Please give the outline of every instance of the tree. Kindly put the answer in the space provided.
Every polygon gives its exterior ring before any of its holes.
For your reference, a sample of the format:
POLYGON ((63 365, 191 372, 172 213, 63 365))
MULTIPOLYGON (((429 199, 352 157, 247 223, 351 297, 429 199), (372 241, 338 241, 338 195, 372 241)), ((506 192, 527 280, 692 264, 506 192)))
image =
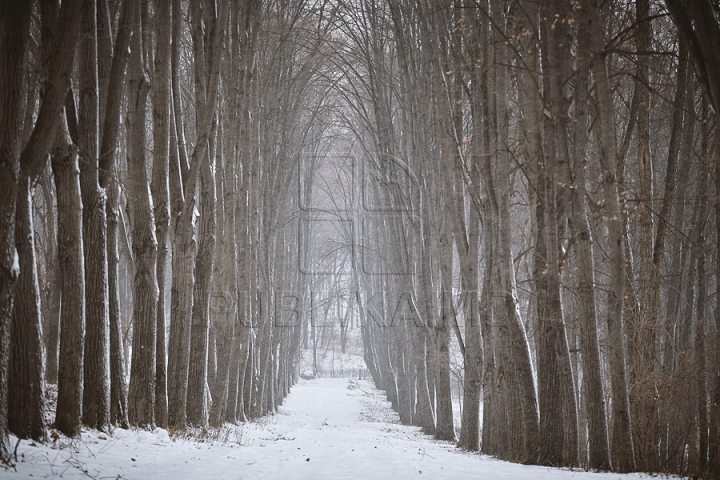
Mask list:
POLYGON ((158 246, 157 269, 158 291, 156 339, 155 417, 159 427, 168 427, 167 383, 166 306, 166 287, 168 278, 170 213, 170 151, 170 109, 171 103, 170 46, 172 21, 170 0, 159 2, 155 18, 155 26, 158 33, 156 44, 155 60, 153 80, 153 171, 151 191, 154 202, 154 214, 158 246))
POLYGON ((99 103, 97 29, 97 2, 93 0, 84 0, 81 9, 81 24, 78 67, 79 75, 78 149, 80 153, 81 187, 83 210, 83 237, 86 288, 85 295, 86 315, 84 364, 83 423, 94 428, 106 429, 110 422, 110 347, 107 256, 107 235, 106 196, 99 183, 99 103))
POLYGON ((147 177, 147 160, 145 151, 146 137, 146 107, 150 84, 144 73, 143 44, 148 39, 142 34, 143 8, 135 8, 134 13, 133 29, 135 33, 132 38, 128 72, 128 94, 130 98, 128 109, 128 158, 129 192, 134 201, 129 203, 132 222, 132 243, 134 263, 133 296, 133 356, 131 364, 128 410, 129 420, 132 424, 151 428, 155 426, 154 406, 155 402, 156 352, 158 285, 156 273, 157 255, 157 243, 150 188, 147 177))

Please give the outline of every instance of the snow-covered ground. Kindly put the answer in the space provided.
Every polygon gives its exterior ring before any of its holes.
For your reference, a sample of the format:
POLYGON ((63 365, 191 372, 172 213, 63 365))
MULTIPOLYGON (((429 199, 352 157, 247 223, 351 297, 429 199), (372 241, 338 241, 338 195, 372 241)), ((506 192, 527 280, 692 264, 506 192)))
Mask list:
POLYGON ((94 431, 84 432, 81 440, 58 439, 45 445, 22 440, 17 450, 16 470, 0 468, 0 478, 9 480, 30 478, 103 479, 290 479, 334 480, 349 479, 396 480, 409 478, 452 479, 585 479, 589 480, 651 478, 643 475, 603 474, 525 466, 498 461, 482 455, 464 453, 448 442, 438 442, 419 432, 417 428, 400 425, 382 392, 376 391, 371 382, 342 379, 302 380, 295 386, 278 413, 255 422, 206 432, 201 440, 169 436, 165 430, 148 431, 115 429, 110 436, 94 431))

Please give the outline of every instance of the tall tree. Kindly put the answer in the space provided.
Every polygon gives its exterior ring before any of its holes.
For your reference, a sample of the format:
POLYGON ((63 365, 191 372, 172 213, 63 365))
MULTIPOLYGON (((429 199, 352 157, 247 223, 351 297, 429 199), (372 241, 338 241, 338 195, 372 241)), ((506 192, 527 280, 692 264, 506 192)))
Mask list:
POLYGON ((99 99, 97 33, 97 5, 95 0, 84 0, 81 9, 81 26, 78 64, 79 80, 78 144, 80 155, 81 181, 86 289, 86 330, 84 362, 83 423, 93 428, 106 429, 110 422, 110 364, 109 353, 110 347, 107 256, 107 235, 106 196, 99 183, 99 99))
POLYGON ((29 4, 7 1, 3 1, 0 5, 0 52, 4 52, 0 60, 0 80, 2 87, 0 91, 0 198, 0 214, 4 220, 0 224, 0 393, 0 457, 9 458, 12 448, 9 443, 8 430, 8 407, 9 367, 12 327, 14 311, 14 290, 19 274, 19 262, 15 236, 16 206, 19 192, 18 188, 21 144, 23 83, 25 79, 26 54, 28 50, 31 9, 29 4))
POLYGON ((128 415, 132 424, 151 428, 155 426, 154 408, 155 400, 157 303, 158 299, 158 285, 156 273, 157 261, 157 244, 150 187, 147 177, 146 134, 146 108, 150 84, 144 72, 144 42, 148 41, 142 30, 143 13, 141 8, 134 8, 133 32, 128 71, 128 94, 129 98, 128 117, 128 190, 133 201, 129 203, 132 222, 132 244, 134 263, 133 294, 133 343, 129 390, 128 415))
POLYGON ((620 471, 628 471, 634 468, 634 456, 628 392, 623 319, 623 297, 625 266, 625 244, 619 200, 620 196, 616 170, 617 147, 615 135, 614 112, 611 89, 609 84, 606 58, 601 54, 604 50, 603 18, 597 4, 588 0, 581 5, 591 16, 587 24, 589 29, 588 34, 580 37, 583 41, 582 46, 592 57, 591 70, 595 84, 599 128, 598 141, 600 146, 599 158, 602 171, 602 192, 608 229, 608 234, 611 287, 608 292, 607 321, 611 350, 610 359, 612 398, 612 423, 611 458, 613 469, 620 471))
MULTIPOLYGON (((45 72, 44 93, 33 130, 20 156, 21 167, 29 179, 35 180, 46 167, 48 153, 59 144, 67 147, 60 161, 64 176, 62 180, 55 179, 58 202, 58 226, 62 220, 66 224, 58 229, 58 250, 60 269, 67 268, 67 276, 62 280, 73 279, 74 285, 64 282, 62 286, 64 303, 61 321, 60 359, 66 359, 67 365, 61 365, 58 382, 58 403, 56 411, 56 424, 63 433, 74 435, 79 432, 82 395, 82 380, 84 320, 84 282, 76 277, 84 274, 82 254, 82 237, 78 241, 76 227, 82 210, 77 181, 77 159, 70 146, 71 140, 66 130, 61 131, 63 103, 73 106, 72 97, 67 95, 75 52, 78 26, 74 20, 79 13, 80 1, 64 2, 60 7, 52 2, 41 2, 42 33, 45 37, 41 45, 41 62, 45 72), (63 203, 61 221, 61 189, 63 203)), ((74 107, 66 112, 72 133, 77 133, 74 107)), ((28 348, 21 351, 25 354, 38 355, 28 348)))
MULTIPOLYGON (((34 207, 33 196, 35 189, 34 180, 21 162, 17 188, 17 200, 15 216, 15 238, 19 263, 18 277, 14 293, 14 313, 11 325, 11 342, 7 353, 9 357, 9 374, 7 380, 7 394, 10 430, 20 438, 44 439, 44 405, 41 399, 44 391, 42 336, 40 316, 40 293, 38 284, 34 218, 34 207)), ((34 94, 31 87, 25 85, 25 94, 28 98, 26 107, 23 132, 19 134, 21 138, 32 129, 32 121, 34 94)))
POLYGON ((157 304, 156 353, 155 415, 158 426, 167 427, 167 371, 166 360, 167 356, 166 333, 166 288, 168 277, 170 213, 169 192, 170 170, 170 127, 171 87, 170 76, 171 0, 159 1, 155 17, 155 25, 157 32, 153 85, 153 172, 151 189, 154 202, 154 213, 158 246, 157 273, 159 295, 157 304))

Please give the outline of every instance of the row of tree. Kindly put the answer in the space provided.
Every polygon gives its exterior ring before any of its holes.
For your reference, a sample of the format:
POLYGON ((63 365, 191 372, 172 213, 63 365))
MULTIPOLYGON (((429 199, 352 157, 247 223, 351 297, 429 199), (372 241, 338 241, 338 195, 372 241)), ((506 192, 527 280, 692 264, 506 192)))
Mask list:
POLYGON ((2 257, 0 271, 0 454, 9 459, 8 434, 43 440, 48 425, 72 437, 84 426, 105 430, 112 425, 180 428, 241 421, 275 411, 294 381, 301 334, 276 318, 276 312, 296 319, 295 307, 283 309, 283 291, 299 291, 298 252, 286 238, 288 217, 298 207, 294 175, 299 158, 317 148, 326 86, 321 83, 321 42, 329 26, 320 20, 326 7, 305 2, 138 0, 41 0, 23 3, 10 0, 1 2, 0 70, 1 152, 0 168, 2 257), (53 426, 45 424, 45 383, 57 384, 57 408, 53 426))
POLYGON ((717 90, 719 11, 717 2, 583 1, 440 1, 337 2, 341 11, 334 23, 343 36, 333 42, 347 129, 356 135, 353 154, 366 168, 353 219, 360 227, 345 238, 358 253, 352 265, 369 371, 405 421, 443 439, 455 439, 450 391, 450 356, 456 348, 464 359, 462 415, 459 446, 513 461, 627 471, 636 470, 681 473, 719 472, 720 464, 719 310, 712 298, 718 294, 718 196, 717 90))
POLYGON ((702 473, 720 473, 720 311, 717 307, 720 229, 717 113, 720 109, 720 33, 717 1, 656 1, 412 0, 296 1, 130 0, 0 1, 0 453, 7 457, 9 431, 22 438, 45 438, 45 384, 57 382, 56 428, 66 434, 113 425, 184 427, 240 421, 274 411, 295 379, 298 354, 309 331, 316 345, 318 318, 337 314, 341 334, 357 315, 367 367, 403 420, 445 440, 455 440, 450 364, 456 351, 462 356, 462 416, 458 445, 513 461, 604 469, 702 473))

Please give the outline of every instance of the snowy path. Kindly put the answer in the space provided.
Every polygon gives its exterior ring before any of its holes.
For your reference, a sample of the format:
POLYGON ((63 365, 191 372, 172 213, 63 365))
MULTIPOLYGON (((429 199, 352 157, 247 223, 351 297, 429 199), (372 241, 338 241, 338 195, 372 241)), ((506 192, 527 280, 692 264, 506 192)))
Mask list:
POLYGON ((369 382, 358 382, 353 389, 347 379, 321 379, 308 381, 300 380, 276 415, 230 430, 224 429, 225 441, 209 440, 201 442, 169 438, 164 429, 154 432, 115 430, 112 436, 91 432, 84 433, 82 442, 65 443, 64 448, 36 445, 23 441, 18 449, 17 472, 0 468, 0 479, 33 478, 61 478, 154 479, 290 479, 334 480, 358 478, 392 480, 411 478, 452 479, 596 479, 644 478, 640 475, 598 474, 518 465, 502 462, 480 455, 463 453, 450 443, 436 442, 419 432, 417 428, 400 426, 381 392, 377 392, 369 382))

